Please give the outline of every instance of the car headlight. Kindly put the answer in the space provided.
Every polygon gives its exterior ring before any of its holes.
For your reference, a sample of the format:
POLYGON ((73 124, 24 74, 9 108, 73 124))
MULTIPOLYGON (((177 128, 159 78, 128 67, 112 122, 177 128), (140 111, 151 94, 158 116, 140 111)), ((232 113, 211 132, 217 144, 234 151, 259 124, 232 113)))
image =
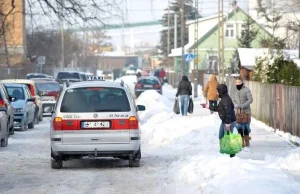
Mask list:
POLYGON ((15 112, 18 113, 23 113, 24 111, 24 109, 22 108, 19 108, 15 109, 15 112))

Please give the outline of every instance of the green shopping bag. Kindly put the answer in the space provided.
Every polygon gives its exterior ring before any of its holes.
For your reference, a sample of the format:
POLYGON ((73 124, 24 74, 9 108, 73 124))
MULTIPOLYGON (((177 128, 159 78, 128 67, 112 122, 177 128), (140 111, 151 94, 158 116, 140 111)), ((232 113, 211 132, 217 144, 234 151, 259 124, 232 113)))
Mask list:
POLYGON ((240 134, 234 134, 231 132, 225 132, 225 133, 224 137, 220 140, 220 153, 225 154, 236 154, 242 150, 242 138, 240 134))

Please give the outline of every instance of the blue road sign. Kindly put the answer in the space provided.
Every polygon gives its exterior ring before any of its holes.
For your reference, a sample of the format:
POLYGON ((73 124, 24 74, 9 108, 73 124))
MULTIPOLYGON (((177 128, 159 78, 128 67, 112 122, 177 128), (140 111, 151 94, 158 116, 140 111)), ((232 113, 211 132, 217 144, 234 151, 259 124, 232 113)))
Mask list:
POLYGON ((188 53, 190 54, 185 54, 184 56, 185 62, 189 62, 193 61, 194 57, 194 54, 188 53))

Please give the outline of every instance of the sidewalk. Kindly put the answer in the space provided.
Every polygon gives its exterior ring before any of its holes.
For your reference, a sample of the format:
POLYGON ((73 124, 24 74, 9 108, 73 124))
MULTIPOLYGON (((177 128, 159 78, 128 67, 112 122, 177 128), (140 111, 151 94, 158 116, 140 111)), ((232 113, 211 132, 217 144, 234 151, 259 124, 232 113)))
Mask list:
MULTIPOLYGON (((251 124, 251 128, 252 130, 251 135, 252 139, 250 143, 252 145, 248 148, 244 148, 243 152, 239 153, 237 156, 243 159, 264 160, 266 155, 272 155, 281 157, 286 155, 286 153, 296 147, 291 143, 285 140, 281 137, 273 133, 268 131, 264 128, 260 126, 258 121, 252 118, 253 122, 251 124)), ((189 114, 189 117, 199 117, 199 119, 210 115, 210 111, 206 108, 202 108, 201 103, 204 103, 201 95, 197 98, 193 98, 194 106, 194 110, 193 114, 189 114)), ((174 89, 168 88, 165 94, 172 103, 174 103, 176 90, 174 89)))

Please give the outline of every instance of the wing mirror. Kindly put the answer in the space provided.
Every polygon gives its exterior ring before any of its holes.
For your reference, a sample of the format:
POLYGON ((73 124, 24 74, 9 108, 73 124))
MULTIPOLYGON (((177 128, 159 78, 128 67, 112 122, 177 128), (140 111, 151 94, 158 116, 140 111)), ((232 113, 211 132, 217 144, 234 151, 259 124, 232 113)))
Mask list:
POLYGON ((137 111, 145 111, 146 109, 146 107, 142 105, 137 105, 137 111))
POLYGON ((9 97, 9 101, 11 102, 15 102, 19 100, 15 97, 9 97))
POLYGON ((35 102, 35 98, 30 98, 26 100, 29 102, 35 102))

